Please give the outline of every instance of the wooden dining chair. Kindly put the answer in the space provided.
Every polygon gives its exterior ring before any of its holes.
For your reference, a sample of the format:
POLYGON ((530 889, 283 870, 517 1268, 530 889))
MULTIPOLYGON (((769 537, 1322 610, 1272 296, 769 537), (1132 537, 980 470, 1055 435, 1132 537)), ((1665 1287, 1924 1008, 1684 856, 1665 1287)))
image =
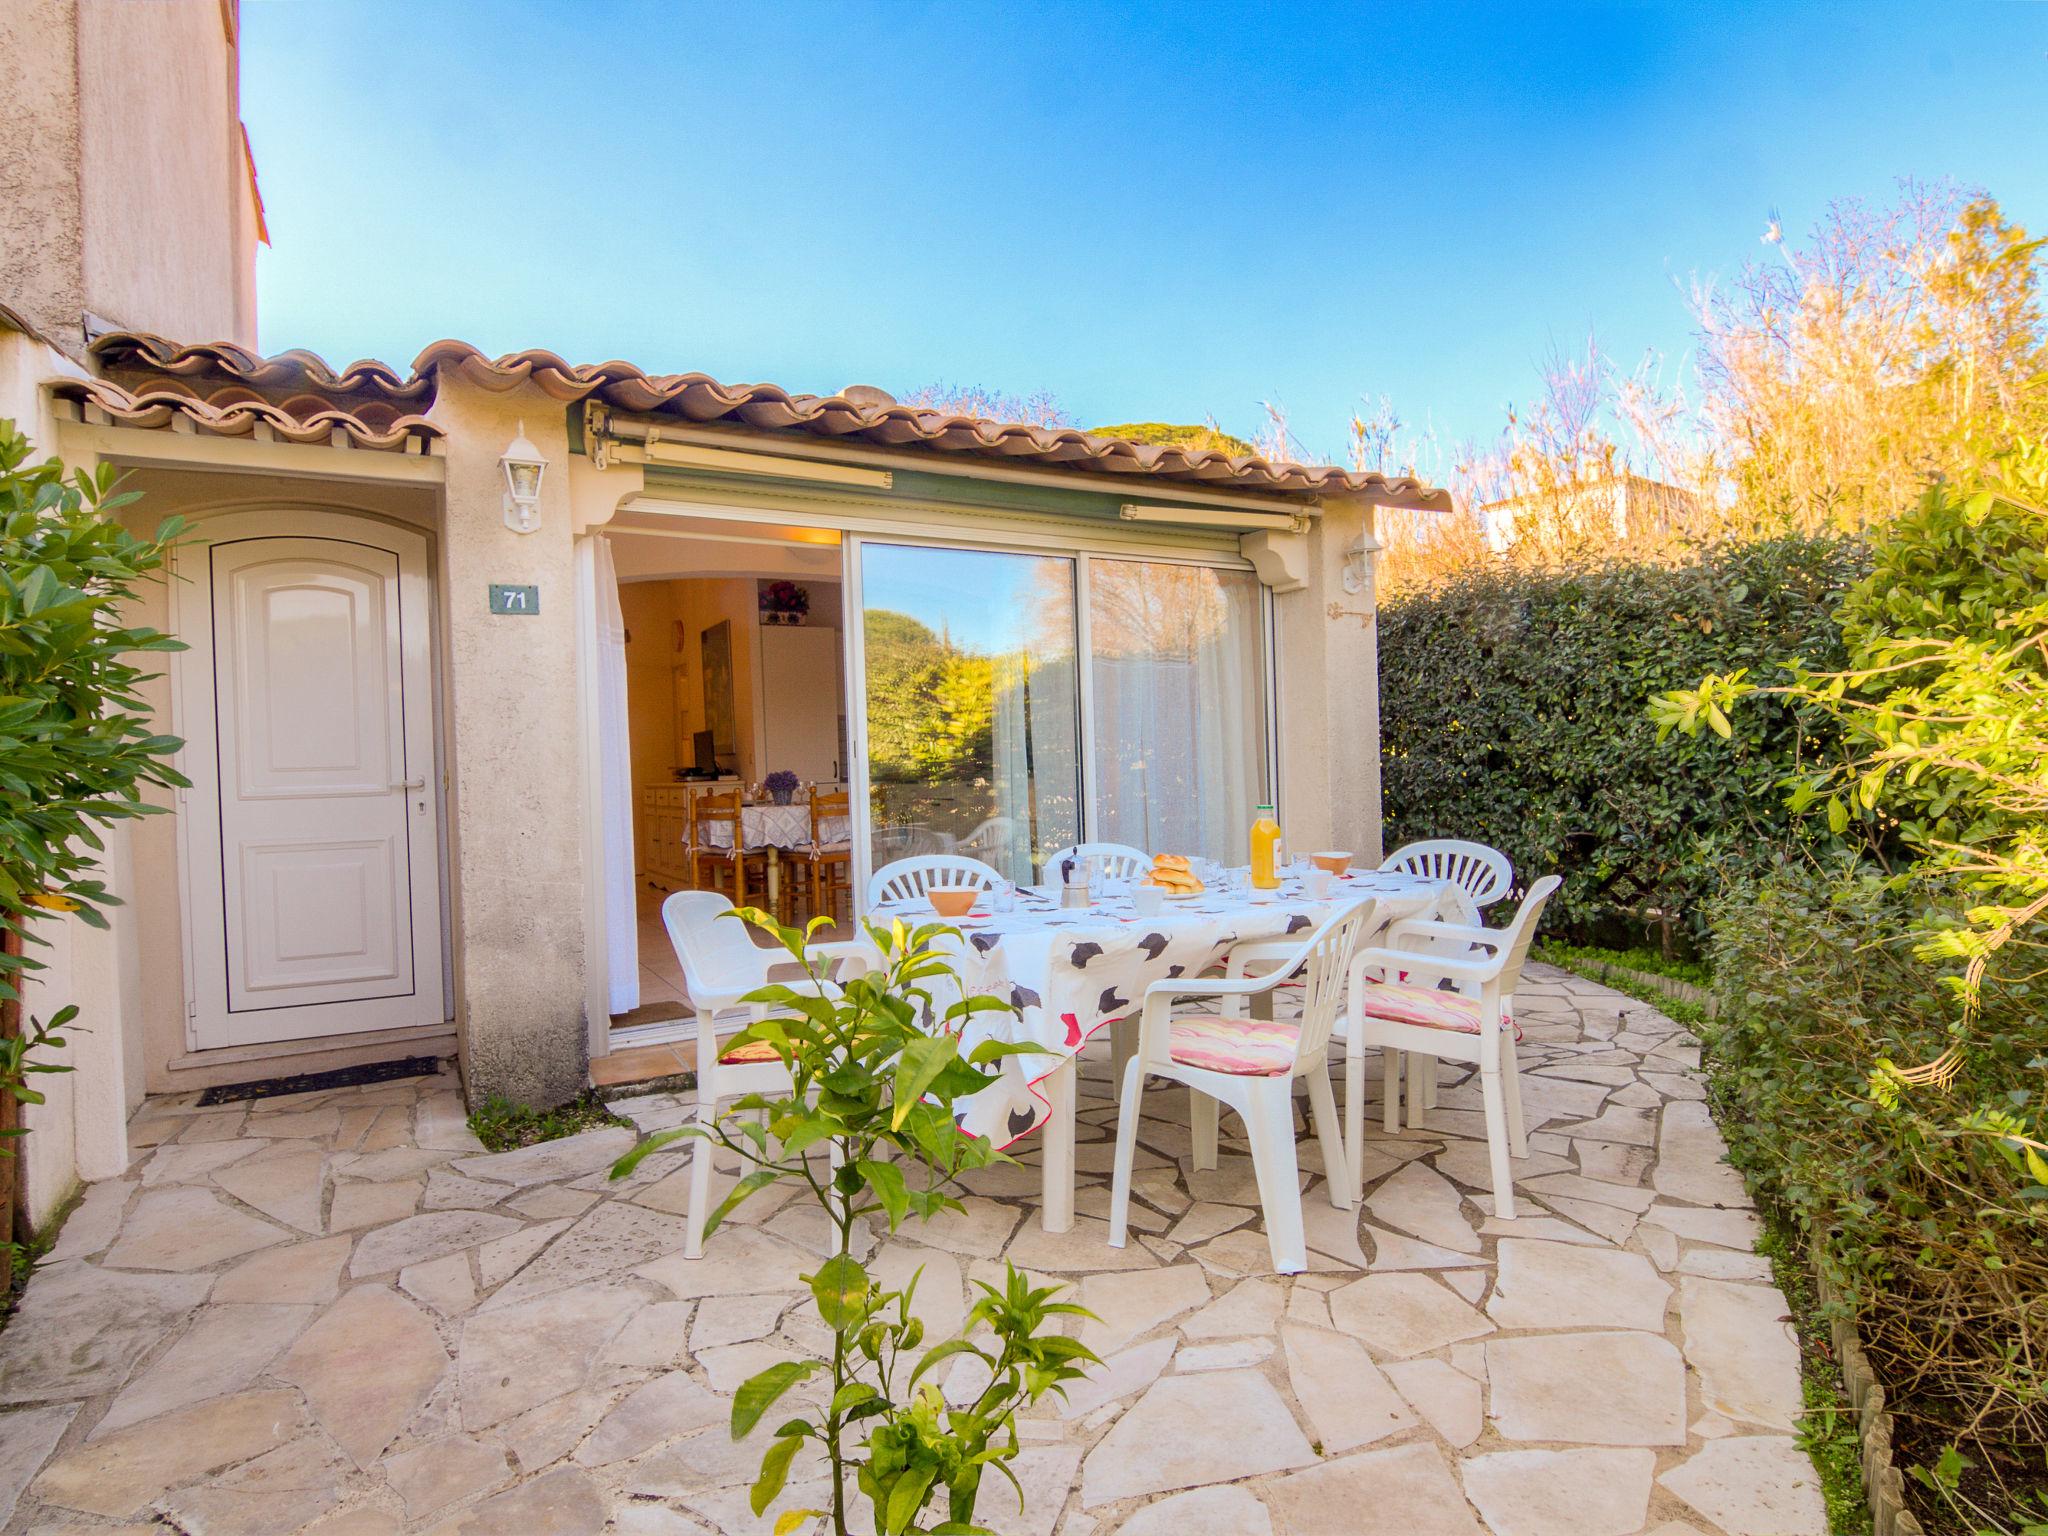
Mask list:
POLYGON ((852 859, 850 797, 847 791, 827 792, 814 790, 810 802, 810 838, 803 848, 791 851, 788 862, 807 876, 810 917, 828 914, 839 922, 839 894, 844 891, 851 915, 851 879, 852 859), (834 829, 830 824, 836 821, 841 824, 834 829))
POLYGON ((727 792, 708 792, 696 798, 693 813, 691 879, 695 889, 730 892, 733 907, 748 905, 750 876, 761 893, 766 889, 766 855, 761 852, 748 853, 744 848, 743 792, 737 788, 727 792))

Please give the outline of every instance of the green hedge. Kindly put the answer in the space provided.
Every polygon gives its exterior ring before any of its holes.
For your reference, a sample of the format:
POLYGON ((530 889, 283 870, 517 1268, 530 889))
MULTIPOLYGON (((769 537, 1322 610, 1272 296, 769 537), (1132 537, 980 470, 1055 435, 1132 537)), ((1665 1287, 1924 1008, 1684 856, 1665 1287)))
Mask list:
POLYGON ((1642 932, 1646 906, 1675 914, 1675 923, 1701 933, 1703 904, 1732 878, 1755 872, 1798 836, 1777 783, 1799 756, 1832 749, 1821 722, 1773 700, 1744 706, 1733 748, 1717 739, 1657 742, 1644 703, 1652 692, 1693 684, 1701 675, 1748 667, 1759 682, 1780 678, 1789 659, 1824 668, 1843 659, 1834 609, 1869 561, 1861 542, 1832 538, 1786 538, 1712 549, 1691 564, 1673 567, 1618 562, 1591 570, 1537 571, 1504 566, 1466 573, 1429 592, 1388 599, 1379 616, 1386 845, 1442 835, 1475 839, 1507 852, 1522 884, 1553 871, 1568 878, 1545 926, 1584 939, 1642 932))

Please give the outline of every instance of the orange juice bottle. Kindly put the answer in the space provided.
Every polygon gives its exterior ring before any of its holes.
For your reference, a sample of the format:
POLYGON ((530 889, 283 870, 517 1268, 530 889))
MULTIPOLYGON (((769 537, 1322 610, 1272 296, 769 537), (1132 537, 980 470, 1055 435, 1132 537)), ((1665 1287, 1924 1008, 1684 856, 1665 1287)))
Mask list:
POLYGON ((1254 888, 1273 889, 1279 884, 1276 866, 1281 830, 1274 816, 1273 805, 1262 802, 1257 808, 1257 814, 1250 830, 1250 883, 1254 888))

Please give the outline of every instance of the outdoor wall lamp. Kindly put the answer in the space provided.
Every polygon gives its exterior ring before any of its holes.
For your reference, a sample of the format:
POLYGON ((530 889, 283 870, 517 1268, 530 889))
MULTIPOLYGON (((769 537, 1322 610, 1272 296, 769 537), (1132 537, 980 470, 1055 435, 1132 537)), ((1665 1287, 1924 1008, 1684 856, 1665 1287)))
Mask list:
POLYGON ((1385 546, 1372 532, 1367 531, 1344 551, 1341 578, 1342 586, 1347 593, 1355 595, 1367 592, 1372 586, 1374 558, 1385 546))
POLYGON ((506 526, 517 533, 531 533, 539 529, 539 493, 548 461, 526 436, 521 421, 517 436, 501 456, 501 464, 506 484, 503 512, 506 526))

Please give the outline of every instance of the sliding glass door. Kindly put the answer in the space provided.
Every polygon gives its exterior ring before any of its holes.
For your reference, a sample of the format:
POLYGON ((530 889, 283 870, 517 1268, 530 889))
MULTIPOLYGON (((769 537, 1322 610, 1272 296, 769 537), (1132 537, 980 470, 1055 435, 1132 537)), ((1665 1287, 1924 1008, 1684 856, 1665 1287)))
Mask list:
POLYGON ((863 542, 859 549, 871 870, 915 854, 951 852, 981 859, 1020 884, 1035 881, 1044 855, 1080 839, 1080 754, 1076 659, 1076 561, 1068 557, 863 542))
POLYGON ((1237 861, 1256 803, 1270 797, 1266 620, 1262 588, 1250 570, 1218 564, 1106 554, 1017 552, 860 540, 848 554, 860 609, 854 689, 864 708, 867 869, 921 853, 958 853, 983 860, 1020 884, 1038 881, 1048 854, 1084 838, 1237 861))

